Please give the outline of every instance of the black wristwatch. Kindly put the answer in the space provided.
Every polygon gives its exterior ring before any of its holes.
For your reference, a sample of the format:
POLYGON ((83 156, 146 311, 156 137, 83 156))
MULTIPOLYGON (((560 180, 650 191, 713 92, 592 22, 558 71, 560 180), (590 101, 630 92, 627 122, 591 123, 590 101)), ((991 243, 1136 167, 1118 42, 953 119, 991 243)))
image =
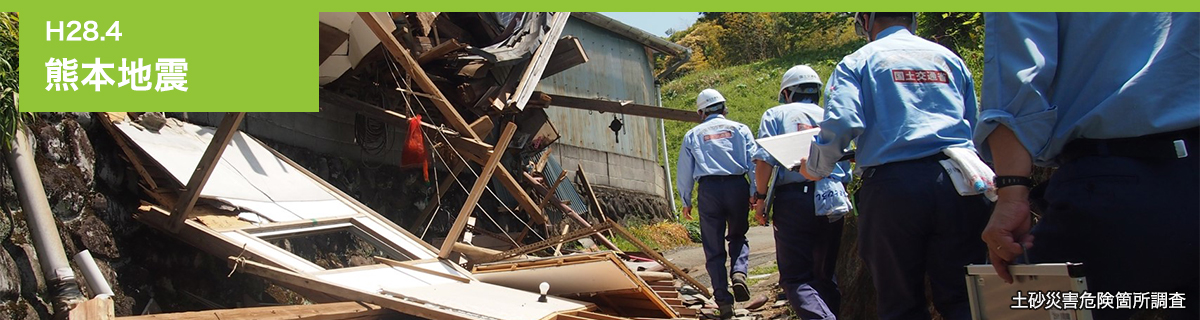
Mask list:
POLYGON ((1009 186, 1013 186, 1018 185, 1027 187, 1032 188, 1033 184, 1033 180, 1031 178, 1022 176, 995 176, 994 181, 995 188, 998 189, 1009 186))
POLYGON ((755 196, 756 199, 761 199, 759 200, 766 199, 767 195, 762 193, 760 193, 756 191, 754 196, 755 196))

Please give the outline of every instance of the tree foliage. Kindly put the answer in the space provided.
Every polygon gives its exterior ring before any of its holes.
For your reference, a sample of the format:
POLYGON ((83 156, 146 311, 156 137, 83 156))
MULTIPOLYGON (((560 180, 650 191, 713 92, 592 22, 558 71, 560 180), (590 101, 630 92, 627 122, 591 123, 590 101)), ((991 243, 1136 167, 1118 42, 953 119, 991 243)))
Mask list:
POLYGON ((0 12, 0 142, 5 148, 9 145, 15 130, 25 121, 32 117, 32 113, 19 113, 17 109, 19 78, 19 37, 18 33, 19 23, 19 17, 17 13, 9 12, 0 12))
MULTIPOLYGON (((796 55, 802 52, 815 52, 841 47, 847 43, 861 41, 853 35, 852 22, 846 13, 809 13, 787 12, 782 13, 704 12, 694 25, 686 30, 676 32, 667 39, 693 49, 693 55, 688 63, 684 64, 675 74, 681 75, 689 72, 719 68, 796 55)), ((659 61, 661 69, 668 61, 659 61)))

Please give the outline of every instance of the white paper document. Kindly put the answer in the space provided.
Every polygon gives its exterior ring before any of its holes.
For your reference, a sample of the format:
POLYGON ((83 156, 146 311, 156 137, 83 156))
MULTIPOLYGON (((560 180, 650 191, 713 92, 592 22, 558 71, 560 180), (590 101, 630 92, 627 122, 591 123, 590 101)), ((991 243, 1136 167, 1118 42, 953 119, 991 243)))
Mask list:
POLYGON ((809 156, 810 148, 815 136, 820 132, 820 128, 813 128, 804 130, 755 140, 763 148, 779 163, 788 169, 792 166, 798 164, 801 159, 809 156))

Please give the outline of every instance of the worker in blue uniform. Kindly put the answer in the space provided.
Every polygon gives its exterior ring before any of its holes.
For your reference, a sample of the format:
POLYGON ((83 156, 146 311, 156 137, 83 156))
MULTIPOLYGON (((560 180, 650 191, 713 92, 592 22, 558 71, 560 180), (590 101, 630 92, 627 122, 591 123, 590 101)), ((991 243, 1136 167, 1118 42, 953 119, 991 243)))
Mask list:
POLYGON ((746 237, 748 229, 748 215, 754 200, 752 182, 747 182, 747 176, 753 179, 752 155, 758 152, 750 128, 745 125, 725 118, 727 109, 724 97, 715 89, 705 89, 699 93, 696 102, 697 111, 704 121, 687 132, 683 138, 678 162, 677 185, 684 204, 682 213, 685 219, 691 220, 691 201, 694 182, 699 182, 698 195, 702 244, 706 259, 706 266, 714 291, 713 295, 718 305, 721 318, 732 317, 734 300, 745 301, 749 299, 749 289, 746 283, 749 248, 746 237), (726 253, 732 269, 727 274, 726 263, 726 253), (730 278, 734 293, 730 295, 730 278))
POLYGON ((856 162, 861 171, 862 185, 855 195, 858 201, 858 238, 859 252, 871 274, 877 293, 878 312, 881 319, 929 319, 925 296, 925 280, 928 275, 934 306, 945 319, 970 319, 969 300, 964 280, 964 265, 984 262, 987 248, 978 236, 986 223, 990 204, 983 195, 960 196, 946 170, 939 162, 948 158, 942 151, 948 148, 975 149, 971 138, 977 110, 974 83, 964 62, 947 48, 913 35, 916 23, 916 13, 855 13, 856 29, 870 41, 837 65, 827 84, 825 116, 808 158, 798 168, 809 180, 829 176, 852 141, 856 141, 856 162))
MULTIPOLYGON (((1200 132, 1200 13, 987 13, 982 113, 974 136, 984 156, 994 160, 999 199, 982 237, 998 273, 1011 282, 1007 267, 1027 250, 1031 262, 1083 262, 1089 291, 1113 293, 1183 293, 1183 309, 1173 309, 1175 319, 1198 319, 1198 276, 1200 268, 1200 202, 1200 178, 1197 145, 1200 132), (1031 228, 1030 206, 1031 166, 1058 167, 1044 187, 1040 220, 1031 228)), ((1107 308, 1092 310, 1095 319, 1126 319, 1138 310, 1107 308)))
MULTIPOLYGON (((765 223, 764 211, 769 183, 774 183, 771 220, 774 224, 777 262, 780 276, 779 282, 793 310, 803 319, 835 319, 839 310, 841 297, 835 277, 835 271, 844 219, 830 221, 829 217, 817 214, 815 197, 817 193, 815 182, 787 169, 780 170, 775 182, 770 180, 772 169, 782 165, 763 150, 756 155, 756 196, 759 200, 755 211, 760 223, 765 223)), ((759 138, 763 138, 815 128, 824 117, 824 110, 818 105, 822 83, 817 73, 808 65, 797 65, 784 73, 778 98, 781 105, 768 109, 762 116, 759 128, 759 138)), ((848 163, 842 162, 834 171, 833 176, 840 183, 849 182, 848 163)), ((845 196, 844 192, 833 196, 845 196)))

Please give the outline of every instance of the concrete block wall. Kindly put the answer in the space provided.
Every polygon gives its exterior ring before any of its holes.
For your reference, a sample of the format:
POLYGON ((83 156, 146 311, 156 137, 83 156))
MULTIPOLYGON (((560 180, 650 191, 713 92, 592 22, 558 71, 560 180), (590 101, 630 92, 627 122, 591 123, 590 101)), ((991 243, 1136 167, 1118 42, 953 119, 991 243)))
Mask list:
POLYGON ((592 184, 636 191, 663 197, 667 196, 664 171, 656 161, 627 156, 614 153, 582 148, 563 144, 554 144, 552 154, 562 165, 572 178, 581 163, 592 184))

